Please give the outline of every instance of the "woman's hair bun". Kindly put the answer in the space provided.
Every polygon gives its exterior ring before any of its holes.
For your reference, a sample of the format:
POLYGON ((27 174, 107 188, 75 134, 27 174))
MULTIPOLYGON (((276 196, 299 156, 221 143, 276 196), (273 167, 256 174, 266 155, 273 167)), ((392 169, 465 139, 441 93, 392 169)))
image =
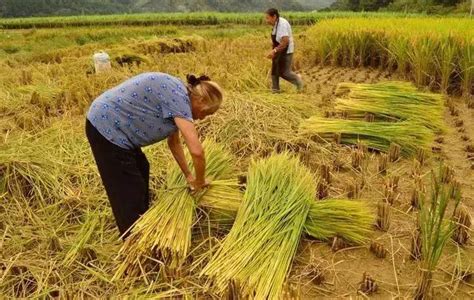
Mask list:
POLYGON ((199 76, 201 77, 197 77, 194 75, 189 74, 186 76, 187 80, 188 84, 189 84, 194 87, 201 83, 203 81, 209 81, 211 80, 210 77, 209 77, 205 75, 199 76))

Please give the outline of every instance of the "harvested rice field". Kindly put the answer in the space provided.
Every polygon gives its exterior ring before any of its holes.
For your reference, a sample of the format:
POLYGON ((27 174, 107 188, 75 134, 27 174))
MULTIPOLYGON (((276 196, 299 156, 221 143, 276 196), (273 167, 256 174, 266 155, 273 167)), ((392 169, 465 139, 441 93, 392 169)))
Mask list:
POLYGON ((254 20, 228 18, 223 24, 183 24, 170 17, 174 22, 125 22, 116 24, 75 21, 71 26, 63 19, 54 27, 54 18, 36 19, 40 27, 25 19, 0 29, 0 298, 91 298, 240 299, 325 299, 362 298, 473 299, 474 244, 472 240, 474 201, 474 20, 468 19, 388 16, 347 14, 320 19, 307 17, 293 26, 296 48, 294 68, 305 80, 304 92, 297 92, 285 81, 279 94, 270 93, 270 61, 264 57, 270 48, 270 28, 254 20), (122 243, 84 131, 85 115, 93 99, 133 75, 150 71, 169 73, 185 80, 186 74, 206 74, 223 87, 226 96, 218 113, 196 123, 204 145, 208 166, 207 173, 213 180, 209 188, 194 196, 189 193, 183 176, 164 142, 143 149, 151 165, 150 193, 153 205, 134 226, 128 239, 122 243), (91 56, 101 49, 111 56, 112 69, 96 75, 91 56))

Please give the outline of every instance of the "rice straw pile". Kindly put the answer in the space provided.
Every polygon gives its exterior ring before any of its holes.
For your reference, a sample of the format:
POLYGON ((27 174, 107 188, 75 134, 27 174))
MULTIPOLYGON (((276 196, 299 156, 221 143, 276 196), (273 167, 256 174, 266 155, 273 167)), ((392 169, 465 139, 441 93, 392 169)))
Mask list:
POLYGON ((211 137, 228 147, 237 158, 244 160, 256 155, 268 155, 276 149, 290 149, 297 143, 294 133, 303 119, 312 115, 316 112, 314 105, 308 101, 295 101, 294 95, 281 96, 276 98, 266 93, 257 93, 253 92, 248 94, 240 93, 231 93, 227 96, 233 100, 224 102, 219 112, 200 123, 200 132, 207 137, 211 137))
MULTIPOLYGON (((123 259, 114 277, 116 280, 126 275, 131 276, 141 273, 148 258, 160 259, 172 269, 178 268, 182 264, 188 253, 191 243, 192 227, 195 222, 196 206, 201 195, 192 196, 189 191, 186 180, 176 163, 170 162, 170 171, 166 179, 166 188, 159 193, 156 203, 134 225, 119 254, 123 259)), ((232 164, 233 158, 220 146, 207 140, 204 144, 207 162, 206 177, 213 179, 228 179, 234 174, 232 164)), ((227 184, 213 185, 215 186, 224 186, 227 184)))
POLYGON ((253 161, 249 169, 248 186, 234 224, 230 232, 223 242, 222 246, 213 257, 201 274, 212 278, 218 292, 223 292, 230 280, 240 283, 242 293, 256 299, 274 299, 279 298, 296 251, 315 190, 314 180, 310 172, 295 158, 285 152, 259 161, 253 161))
POLYGON ((319 137, 325 141, 331 141, 335 139, 337 135, 340 135, 340 142, 344 144, 350 144, 354 145, 361 141, 371 149, 383 152, 388 152, 391 143, 398 144, 401 148, 401 154, 405 157, 411 157, 416 155, 418 149, 423 149, 428 150, 434 138, 434 133, 424 126, 415 121, 389 122, 368 122, 357 120, 329 119, 318 117, 312 117, 300 124, 300 135, 307 137, 319 137))
POLYGON ((305 225, 305 229, 306 233, 315 238, 321 240, 326 241, 336 236, 340 237, 349 242, 355 244, 362 244, 366 242, 372 232, 372 228, 375 221, 373 212, 363 203, 358 201, 334 199, 332 200, 314 201, 311 206, 305 225))
POLYGON ((420 92, 413 84, 405 82, 384 82, 376 84, 362 84, 344 83, 339 85, 336 93, 340 93, 348 92, 347 96, 336 100, 335 110, 339 112, 344 112, 349 119, 363 120, 367 113, 373 114, 377 120, 394 121, 415 120, 426 127, 438 132, 443 131, 444 126, 443 119, 443 96, 439 94, 427 93, 420 92))

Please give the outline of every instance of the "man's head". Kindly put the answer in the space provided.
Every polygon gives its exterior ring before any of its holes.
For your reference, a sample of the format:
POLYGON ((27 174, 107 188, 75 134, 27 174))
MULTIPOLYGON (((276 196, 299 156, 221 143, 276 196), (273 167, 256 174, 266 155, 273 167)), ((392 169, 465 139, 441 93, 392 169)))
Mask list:
POLYGON ((202 76, 198 78, 192 75, 187 75, 188 85, 188 89, 190 93, 192 114, 194 119, 201 120, 210 115, 214 114, 219 108, 223 100, 223 92, 220 86, 216 83, 210 80, 210 78, 206 76, 202 76))
POLYGON ((279 12, 278 10, 274 8, 271 8, 267 10, 265 14, 265 19, 267 23, 268 24, 273 26, 274 25, 275 25, 279 17, 279 12))

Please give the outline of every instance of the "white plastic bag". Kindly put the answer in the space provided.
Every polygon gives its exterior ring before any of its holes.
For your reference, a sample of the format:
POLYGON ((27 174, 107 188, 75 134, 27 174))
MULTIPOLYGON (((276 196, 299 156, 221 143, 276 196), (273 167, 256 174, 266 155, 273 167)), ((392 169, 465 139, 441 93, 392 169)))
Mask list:
POLYGON ((111 70, 111 66, 110 57, 107 53, 103 51, 99 51, 93 55, 93 59, 94 63, 95 71, 97 74, 111 70))

